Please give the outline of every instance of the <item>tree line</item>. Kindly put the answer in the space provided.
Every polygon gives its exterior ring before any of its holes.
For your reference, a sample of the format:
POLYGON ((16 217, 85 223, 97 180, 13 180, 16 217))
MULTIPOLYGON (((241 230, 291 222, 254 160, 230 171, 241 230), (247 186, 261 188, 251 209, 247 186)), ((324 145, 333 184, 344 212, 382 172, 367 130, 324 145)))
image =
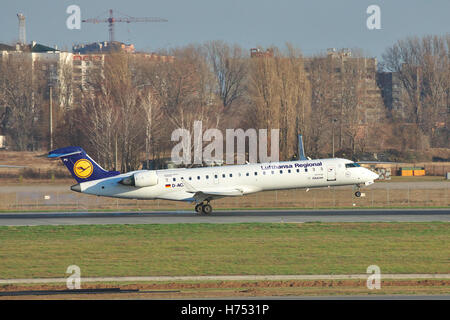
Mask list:
MULTIPOLYGON (((289 160, 297 155, 297 134, 303 134, 306 153, 311 157, 328 157, 334 152, 349 157, 369 152, 378 152, 389 149, 400 150, 417 150, 432 147, 448 147, 448 125, 450 110, 450 35, 402 39, 385 51, 379 70, 395 72, 402 86, 402 112, 388 109, 383 101, 383 91, 376 85, 377 65, 367 65, 371 61, 355 51, 349 60, 330 59, 325 53, 305 58, 299 49, 289 44, 282 48, 270 48, 271 54, 251 58, 247 51, 238 45, 215 41, 181 47, 159 52, 159 54, 175 56, 174 61, 153 61, 140 54, 111 53, 106 56, 101 68, 90 68, 83 86, 76 88, 69 71, 63 68, 59 76, 64 78, 64 88, 54 86, 54 134, 55 147, 78 145, 83 147, 108 169, 131 170, 139 168, 143 160, 167 157, 176 142, 170 141, 171 133, 176 128, 192 130, 194 121, 202 121, 203 130, 232 128, 279 129, 280 145, 280 160, 289 160), (79 95, 76 100, 68 97, 68 91, 79 95)), ((3 135, 8 135, 10 146, 16 150, 48 149, 48 84, 49 70, 37 68, 31 72, 31 66, 17 60, 3 59, 0 65, 0 105, 3 109, 0 127, 3 135)))

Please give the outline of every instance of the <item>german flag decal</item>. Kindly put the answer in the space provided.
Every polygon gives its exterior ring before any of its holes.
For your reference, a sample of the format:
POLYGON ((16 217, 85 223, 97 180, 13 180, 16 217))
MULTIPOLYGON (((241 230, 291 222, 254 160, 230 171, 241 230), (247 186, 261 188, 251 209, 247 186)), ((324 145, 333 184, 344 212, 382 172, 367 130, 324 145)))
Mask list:
POLYGON ((171 184, 167 184, 166 183, 165 188, 170 188, 171 186, 171 184))

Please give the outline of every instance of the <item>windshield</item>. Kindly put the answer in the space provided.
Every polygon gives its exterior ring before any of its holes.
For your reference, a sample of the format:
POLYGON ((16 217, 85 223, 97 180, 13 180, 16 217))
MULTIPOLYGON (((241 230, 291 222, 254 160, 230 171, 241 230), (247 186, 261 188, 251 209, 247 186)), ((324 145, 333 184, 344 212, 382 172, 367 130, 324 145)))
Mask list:
POLYGON ((360 167, 360 165, 356 163, 348 163, 344 166, 347 168, 358 167, 360 167))

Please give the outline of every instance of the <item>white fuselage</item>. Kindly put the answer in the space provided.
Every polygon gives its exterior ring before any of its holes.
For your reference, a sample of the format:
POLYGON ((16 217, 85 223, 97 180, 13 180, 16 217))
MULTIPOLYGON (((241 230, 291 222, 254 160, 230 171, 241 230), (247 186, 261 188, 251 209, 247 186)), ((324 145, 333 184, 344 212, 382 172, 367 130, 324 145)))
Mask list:
POLYGON ((148 187, 139 187, 123 185, 118 182, 139 171, 130 172, 109 178, 80 183, 77 191, 84 193, 102 196, 137 199, 161 199, 183 201, 194 201, 192 190, 198 190, 202 192, 239 189, 243 195, 262 191, 301 188, 311 188, 348 185, 369 185, 379 176, 373 172, 360 166, 348 167, 354 162, 344 159, 336 158, 332 159, 324 159, 270 163, 262 163, 213 167, 189 168, 156 170, 158 184, 148 187))

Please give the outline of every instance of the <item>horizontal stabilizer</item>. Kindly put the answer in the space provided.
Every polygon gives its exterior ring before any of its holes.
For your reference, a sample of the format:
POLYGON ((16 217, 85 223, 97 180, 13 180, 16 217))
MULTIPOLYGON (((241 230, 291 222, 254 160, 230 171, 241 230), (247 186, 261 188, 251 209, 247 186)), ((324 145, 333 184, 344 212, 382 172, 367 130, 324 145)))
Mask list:
POLYGON ((55 151, 48 153, 48 158, 59 158, 66 157, 77 154, 81 154, 82 152, 83 151, 79 151, 64 153, 53 152, 55 151))

